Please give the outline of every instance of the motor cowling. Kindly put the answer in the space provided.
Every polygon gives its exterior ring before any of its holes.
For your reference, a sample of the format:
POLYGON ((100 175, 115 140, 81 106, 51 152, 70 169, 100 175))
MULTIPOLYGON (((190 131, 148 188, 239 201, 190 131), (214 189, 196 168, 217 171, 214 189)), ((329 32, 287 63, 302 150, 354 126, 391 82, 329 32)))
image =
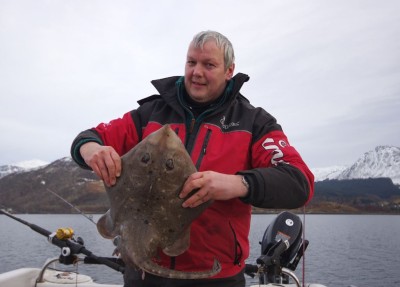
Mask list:
POLYGON ((261 254, 266 255, 270 254, 277 245, 281 242, 287 241, 289 247, 281 254, 279 258, 281 267, 289 268, 291 262, 297 254, 299 250, 300 246, 302 242, 302 223, 300 218, 296 215, 288 211, 284 211, 279 214, 271 223, 267 228, 262 239, 261 243, 261 254))

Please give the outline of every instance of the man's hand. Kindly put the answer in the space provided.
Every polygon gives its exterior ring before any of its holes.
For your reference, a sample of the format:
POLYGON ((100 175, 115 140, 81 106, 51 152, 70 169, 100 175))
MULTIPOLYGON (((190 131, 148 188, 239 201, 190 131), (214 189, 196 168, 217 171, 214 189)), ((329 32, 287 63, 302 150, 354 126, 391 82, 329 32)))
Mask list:
POLYGON ((186 181, 180 194, 180 198, 184 198, 194 190, 198 190, 194 194, 183 203, 182 207, 195 207, 210 200, 227 200, 238 197, 243 197, 247 195, 248 191, 242 182, 242 175, 231 175, 219 173, 211 171, 206 171, 204 172, 197 172, 191 175, 186 181))
POLYGON ((117 152, 110 146, 103 146, 95 142, 88 142, 80 147, 80 151, 81 155, 85 162, 104 182, 108 186, 113 186, 116 182, 116 178, 120 176, 121 172, 121 159, 117 152))

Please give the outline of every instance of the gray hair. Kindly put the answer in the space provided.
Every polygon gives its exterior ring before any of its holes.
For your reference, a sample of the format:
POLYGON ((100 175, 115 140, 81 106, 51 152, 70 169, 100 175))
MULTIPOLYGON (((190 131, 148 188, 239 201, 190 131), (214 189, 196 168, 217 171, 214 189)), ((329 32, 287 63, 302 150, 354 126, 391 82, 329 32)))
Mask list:
POLYGON ((232 44, 227 37, 226 37, 219 32, 207 30, 209 31, 203 31, 195 35, 191 43, 197 48, 199 48, 203 49, 204 44, 209 41, 212 40, 215 42, 218 48, 222 48, 224 53, 224 58, 225 70, 226 70, 233 64, 235 60, 234 51, 232 44))

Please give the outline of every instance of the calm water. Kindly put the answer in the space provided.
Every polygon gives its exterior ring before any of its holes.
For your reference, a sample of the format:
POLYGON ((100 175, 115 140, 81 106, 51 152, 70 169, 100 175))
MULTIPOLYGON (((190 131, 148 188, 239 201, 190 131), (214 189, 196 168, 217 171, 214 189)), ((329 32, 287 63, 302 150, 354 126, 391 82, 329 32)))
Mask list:
MULTIPOLYGON (((327 286, 347 286, 354 285, 358 287, 395 286, 400 286, 399 272, 400 266, 400 216, 370 215, 305 215, 306 238, 311 242, 306 252, 305 271, 305 281, 323 284, 327 286)), ((5 216, 0 214, 0 273, 22 267, 39 267, 43 265, 46 259, 59 256, 59 248, 49 244, 43 236, 33 231, 28 227, 5 216)), ((40 226, 50 231, 54 231, 60 227, 71 227, 75 230, 75 234, 82 237, 85 241, 87 249, 99 256, 110 256, 114 248, 111 242, 99 236, 95 225, 81 215, 17 215, 22 219, 40 226)), ((260 252, 259 242, 262 238, 265 229, 276 215, 254 215, 252 220, 251 235, 252 248, 249 263, 254 263, 260 252)), ((122 284, 121 274, 102 265, 81 265, 77 267, 80 273, 88 274, 100 282, 122 284)), ((301 262, 296 272, 300 280, 302 277, 301 262)), ((256 279, 247 278, 248 284, 257 283, 256 279)))

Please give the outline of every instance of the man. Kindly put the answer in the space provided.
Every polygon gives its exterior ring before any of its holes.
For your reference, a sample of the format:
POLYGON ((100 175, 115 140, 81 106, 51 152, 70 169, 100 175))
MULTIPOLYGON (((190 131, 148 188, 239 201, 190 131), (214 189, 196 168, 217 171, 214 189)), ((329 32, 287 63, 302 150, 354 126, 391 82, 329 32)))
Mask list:
POLYGON ((240 93, 241 86, 249 80, 248 76, 240 73, 233 76, 235 67, 233 47, 229 40, 219 32, 205 31, 195 35, 188 48, 184 77, 173 77, 152 81, 159 94, 140 100, 138 108, 125 114, 123 117, 80 133, 74 141, 71 148, 72 157, 81 167, 90 168, 108 185, 113 185, 121 172, 121 156, 127 152, 149 134, 168 124, 175 130, 185 145, 198 171, 187 179, 180 195, 183 198, 193 190, 199 190, 182 204, 184 208, 193 208, 211 199, 215 202, 192 224, 190 248, 181 255, 171 258, 161 252, 157 258, 157 263, 166 267, 186 271, 206 270, 211 268, 215 257, 220 261, 222 268, 221 272, 211 279, 194 281, 167 279, 145 274, 142 286, 245 286, 243 271, 249 252, 248 236, 250 225, 251 205, 264 208, 298 208, 311 199, 313 192, 313 175, 295 149, 291 146, 276 119, 261 108, 255 108, 240 93))

